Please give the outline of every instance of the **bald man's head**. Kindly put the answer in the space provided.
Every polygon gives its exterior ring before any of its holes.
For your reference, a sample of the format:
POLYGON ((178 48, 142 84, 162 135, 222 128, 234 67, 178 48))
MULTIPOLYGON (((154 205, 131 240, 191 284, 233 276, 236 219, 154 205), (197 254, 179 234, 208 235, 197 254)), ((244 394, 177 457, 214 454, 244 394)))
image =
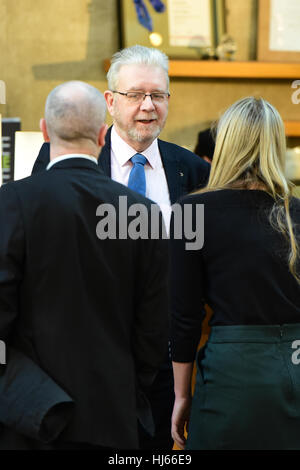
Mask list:
POLYGON ((103 95, 94 87, 86 83, 78 81, 70 81, 58 86, 51 91, 46 101, 45 112, 45 119, 48 133, 51 144, 62 143, 73 145, 87 140, 96 145, 100 128, 103 126, 106 112, 106 104, 103 95))

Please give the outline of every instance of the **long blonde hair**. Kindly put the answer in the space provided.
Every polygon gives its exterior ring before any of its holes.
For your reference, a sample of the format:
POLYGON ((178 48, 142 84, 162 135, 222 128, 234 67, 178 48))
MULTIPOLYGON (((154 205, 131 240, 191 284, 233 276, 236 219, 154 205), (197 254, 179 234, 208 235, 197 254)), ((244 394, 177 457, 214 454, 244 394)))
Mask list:
POLYGON ((284 125, 278 111, 269 103, 262 98, 246 97, 236 102, 226 110, 218 122, 216 142, 208 185, 201 192, 230 188, 241 189, 264 189, 275 199, 269 218, 273 227, 283 234, 289 242, 290 247, 288 261, 290 271, 300 284, 300 278, 296 271, 299 249, 294 232, 289 208, 293 185, 285 177, 284 172, 286 148, 284 125))

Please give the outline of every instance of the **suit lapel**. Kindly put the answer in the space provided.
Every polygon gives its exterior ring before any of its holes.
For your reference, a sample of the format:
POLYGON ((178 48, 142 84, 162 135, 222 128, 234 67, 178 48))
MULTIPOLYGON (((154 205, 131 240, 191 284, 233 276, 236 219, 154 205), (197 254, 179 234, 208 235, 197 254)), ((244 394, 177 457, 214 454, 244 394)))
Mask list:
POLYGON ((107 132, 105 139, 105 144, 102 149, 99 156, 98 163, 99 166, 104 173, 106 175, 110 177, 111 177, 111 127, 110 127, 107 132))
POLYGON ((167 142, 162 141, 158 139, 158 144, 162 161, 166 176, 170 197, 171 204, 174 204, 178 199, 182 193, 181 187, 182 183, 181 179, 182 180, 180 172, 178 159, 175 153, 170 153, 167 142))

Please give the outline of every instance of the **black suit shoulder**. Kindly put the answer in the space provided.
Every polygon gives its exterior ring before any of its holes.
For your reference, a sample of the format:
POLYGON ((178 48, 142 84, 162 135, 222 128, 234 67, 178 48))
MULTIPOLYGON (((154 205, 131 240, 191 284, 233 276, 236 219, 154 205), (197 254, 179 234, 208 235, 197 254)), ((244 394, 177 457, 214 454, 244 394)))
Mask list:
POLYGON ((197 167, 200 161, 200 166, 204 167, 209 168, 209 164, 202 159, 197 155, 191 151, 174 143, 169 142, 158 139, 159 145, 166 149, 170 152, 171 152, 179 158, 196 165, 197 167))
POLYGON ((166 160, 170 162, 176 162, 176 169, 182 177, 181 184, 181 189, 178 195, 178 197, 205 186, 208 181, 210 170, 210 165, 200 157, 188 150, 173 143, 171 143, 158 139, 159 148, 165 165, 167 164, 166 160))
POLYGON ((176 144, 164 141, 159 139, 159 146, 162 151, 166 151, 174 157, 178 159, 181 163, 185 164, 187 168, 193 169, 197 169, 203 172, 204 175, 209 175, 210 169, 210 165, 204 160, 194 153, 187 149, 176 144))

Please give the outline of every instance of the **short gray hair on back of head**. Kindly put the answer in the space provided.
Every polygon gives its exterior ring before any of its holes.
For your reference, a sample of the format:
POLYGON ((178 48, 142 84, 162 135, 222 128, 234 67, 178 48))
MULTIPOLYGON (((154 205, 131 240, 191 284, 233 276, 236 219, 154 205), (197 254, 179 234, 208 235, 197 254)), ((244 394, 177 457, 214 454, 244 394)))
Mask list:
POLYGON ((169 78, 168 74, 169 62, 168 56, 159 50, 154 48, 150 48, 139 45, 135 45, 116 52, 112 57, 111 61, 111 65, 107 75, 108 86, 111 91, 116 90, 118 83, 118 77, 120 68, 124 65, 148 65, 161 67, 164 71, 166 76, 168 91, 169 89, 169 78))
POLYGON ((100 129, 104 122, 106 114, 106 105, 104 97, 101 92, 94 87, 84 82, 78 81, 69 81, 55 87, 50 93, 47 98, 45 108, 45 119, 50 140, 60 140, 69 142, 83 140, 90 140, 96 144, 98 135, 100 129))

